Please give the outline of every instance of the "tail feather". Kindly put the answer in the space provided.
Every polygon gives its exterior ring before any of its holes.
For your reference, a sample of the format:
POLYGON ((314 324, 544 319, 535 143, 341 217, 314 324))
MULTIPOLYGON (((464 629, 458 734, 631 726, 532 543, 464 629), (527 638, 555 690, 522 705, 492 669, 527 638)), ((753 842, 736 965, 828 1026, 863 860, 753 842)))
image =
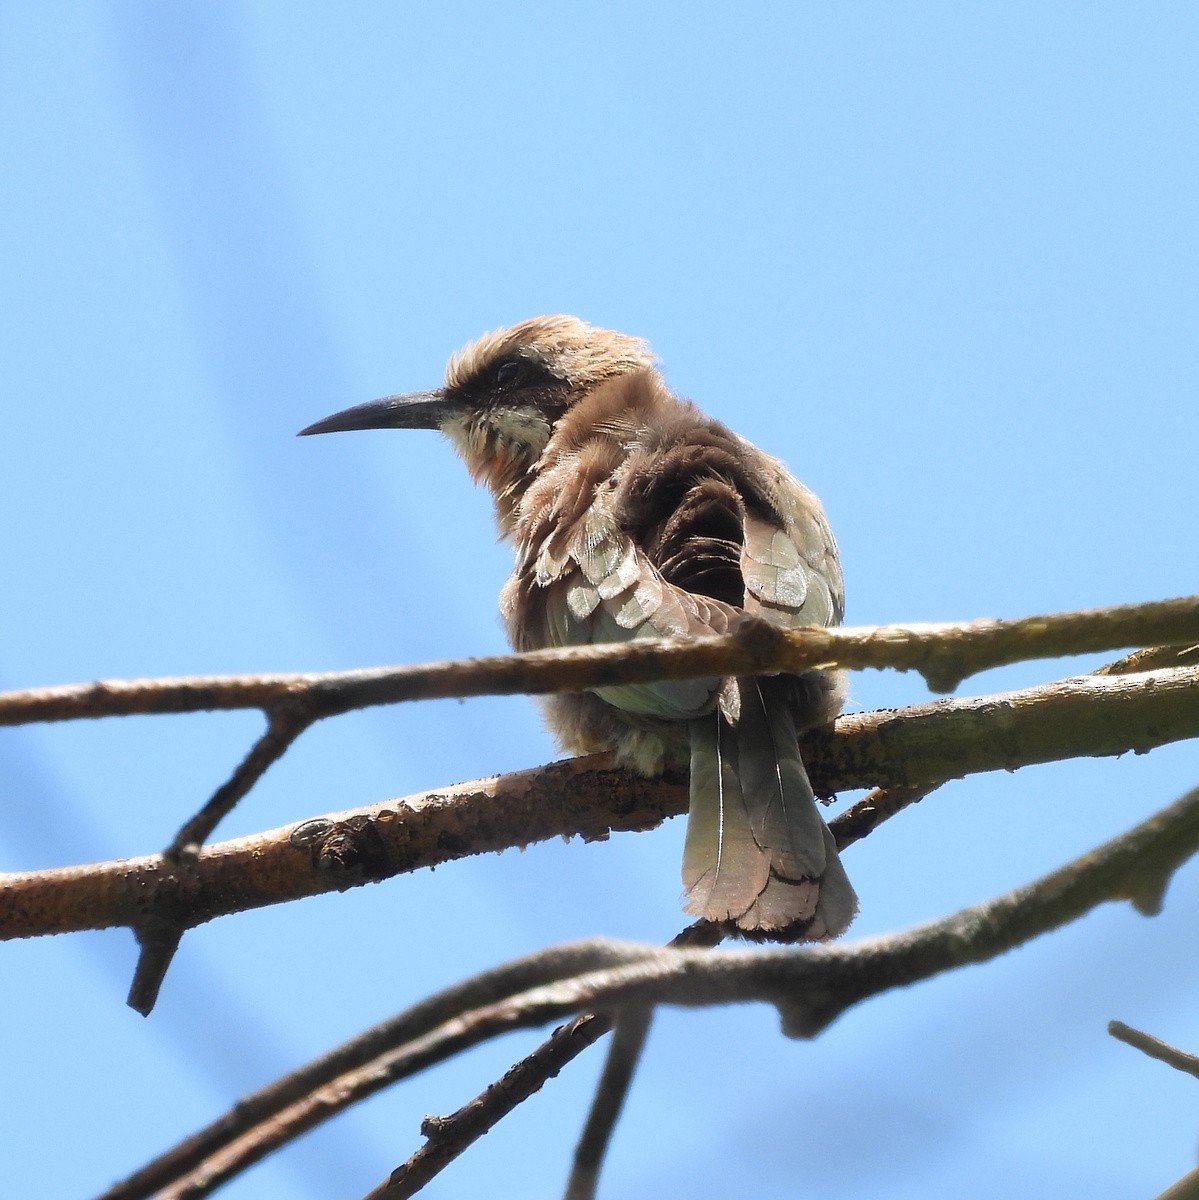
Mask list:
POLYGON ((770 860, 762 854, 751 832, 749 815, 737 770, 733 729, 719 712, 691 722, 690 806, 682 869, 686 911, 713 921, 734 919, 745 912, 768 882, 770 860))
POLYGON ((814 794, 800 755, 794 718, 789 705, 763 687, 762 681, 753 678, 737 680, 741 695, 741 715, 736 730, 739 770, 754 837, 759 847, 770 854, 772 872, 786 880, 819 879, 824 872, 827 855, 821 834, 824 824, 814 802, 814 794))
POLYGON ((780 933, 816 940, 837 936, 847 928, 857 911, 857 898, 839 860, 835 843, 822 819, 800 756, 791 706, 770 680, 739 679, 740 711, 735 726, 718 712, 691 722, 690 814, 682 868, 687 911, 713 921, 734 920, 745 932, 780 933))
POLYGON ((857 895, 840 860, 832 834, 826 825, 823 830, 823 837, 827 850, 827 864, 825 873, 820 882, 820 899, 813 922, 806 934, 810 940, 824 940, 838 936, 848 928, 858 911, 859 903, 857 895))

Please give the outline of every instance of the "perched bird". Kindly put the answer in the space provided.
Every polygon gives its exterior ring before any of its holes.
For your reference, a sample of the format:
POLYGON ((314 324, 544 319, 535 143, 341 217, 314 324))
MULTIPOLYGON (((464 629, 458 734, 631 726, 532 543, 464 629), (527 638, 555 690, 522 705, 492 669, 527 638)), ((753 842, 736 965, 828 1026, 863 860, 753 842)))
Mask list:
MULTIPOLYGON (((303 429, 303 434, 378 428, 438 429, 448 437, 474 478, 492 491, 500 533, 515 547, 516 566, 499 599, 508 634, 516 650, 725 632, 745 613, 787 627, 840 622, 844 586, 836 545, 819 500, 771 457, 669 391, 645 342, 562 315, 540 317, 485 335, 450 359, 441 389, 382 398, 338 413, 303 429)), ((612 749, 621 763, 650 776, 671 765, 690 768, 690 806, 682 869, 686 911, 762 937, 817 940, 842 934, 856 913, 857 900, 819 811, 797 746, 797 730, 831 721, 844 699, 839 674, 812 673, 624 684, 544 698, 547 721, 564 749, 578 754, 612 749)))

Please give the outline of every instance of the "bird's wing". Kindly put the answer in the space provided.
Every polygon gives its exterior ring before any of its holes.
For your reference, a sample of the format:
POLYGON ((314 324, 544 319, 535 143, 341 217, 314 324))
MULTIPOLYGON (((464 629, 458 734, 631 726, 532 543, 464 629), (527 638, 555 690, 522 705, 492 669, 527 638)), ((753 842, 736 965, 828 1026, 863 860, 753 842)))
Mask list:
MULTIPOLYGON (((835 542, 818 501, 774 460, 757 452, 763 493, 754 505, 746 504, 730 481, 696 474, 662 522, 655 538, 646 538, 644 530, 631 531, 619 508, 618 460, 574 461, 541 477, 527 505, 540 515, 518 550, 518 565, 501 602, 515 646, 571 646, 649 638, 725 633, 742 610, 784 626, 837 623, 843 610, 843 587, 835 542), (644 547, 651 542, 657 547, 653 559, 644 547)), ((605 700, 628 713, 683 720, 710 711, 722 680, 710 679, 621 685, 596 690, 605 700)), ((737 696, 728 690, 725 698, 735 718, 737 696)))
MULTIPOLYGON (((727 631, 741 611, 784 625, 830 624, 840 619, 843 595, 835 544, 818 502, 763 454, 765 487, 748 496, 726 477, 695 474, 689 486, 673 491, 674 505, 654 527, 633 528, 616 505, 617 489, 592 481, 580 488, 581 471, 563 472, 558 486, 535 496, 542 519, 519 549, 519 565, 505 594, 506 615, 517 646, 566 646, 727 631)), ((688 722, 691 747, 690 813, 682 870, 687 910, 712 921, 734 920, 746 932, 800 931, 817 939, 843 932, 856 909, 856 900, 822 821, 800 756, 787 678, 709 679, 596 687, 599 697, 628 714, 688 722)))
MULTIPOLYGON (((522 591, 528 617, 540 623, 540 645, 570 646, 727 631, 735 612, 726 605, 670 584, 616 519, 609 505, 599 497, 573 525, 558 529, 544 541, 531 561, 531 575, 522 591)), ((640 715, 681 720, 709 711, 723 680, 714 677, 595 688, 600 697, 621 710, 640 715)))
POLYGON ((762 456, 769 463, 768 494, 773 511, 768 516, 746 511, 743 525, 744 537, 740 563, 745 585, 744 610, 785 626, 840 624, 844 611, 844 586, 836 542, 819 501, 777 462, 762 456))

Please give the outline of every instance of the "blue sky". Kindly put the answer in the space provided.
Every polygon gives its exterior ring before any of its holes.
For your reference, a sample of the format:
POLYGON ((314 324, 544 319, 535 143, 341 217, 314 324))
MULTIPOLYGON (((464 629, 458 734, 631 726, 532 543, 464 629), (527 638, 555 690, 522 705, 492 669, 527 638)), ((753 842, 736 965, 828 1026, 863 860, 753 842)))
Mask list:
MULTIPOLYGON (((786 461, 823 498, 843 548, 850 623, 1012 616, 1195 592, 1199 15, 1191 4, 404 5, 15 3, 0 7, 0 345, 5 369, 0 468, 0 688, 118 676, 334 668, 492 653, 504 647, 494 603, 510 557, 494 540, 488 501, 432 433, 295 440, 298 427, 352 402, 436 384, 448 353, 482 330, 558 310, 649 338, 673 386, 786 461)), ((604 1196, 765 1194, 830 1197, 1152 1196, 1196 1161, 1195 1085, 1105 1037, 1111 1016, 1199 1050, 1193 922, 1199 874, 1189 866, 1153 922, 1115 906, 1005 959, 864 1004, 812 1044, 784 1041, 768 1009, 661 1013, 604 1178, 604 1196)), ((6 1111, 0 1173, 12 1195, 92 1194, 265 1081, 437 987, 554 940, 602 934, 662 941, 677 931, 681 821, 649 834, 539 847, 213 924, 190 935, 148 1022, 122 1004, 135 951, 127 930, 3 946, 6 1111)), ((1186 744, 1138 758, 1065 764, 952 784, 846 855, 864 906, 856 933, 897 929, 1020 884, 1120 831, 1198 782, 1199 754, 1186 744)), ((153 851, 225 776, 261 727, 255 713, 9 729, 0 736, 0 868, 55 865, 153 851)), ((221 829, 224 837, 549 759, 555 752, 526 699, 416 705, 349 716, 311 730, 221 829)), ((535 1043, 522 1034, 403 1085, 257 1168, 222 1194, 278 1200, 361 1195, 417 1144, 420 1116, 455 1108, 535 1043)), ((596 1056, 571 1068, 428 1189, 429 1197, 555 1195, 599 1065, 596 1056)), ((855 707, 896 706, 925 696, 917 678, 869 673, 853 680, 855 707)), ((1093 666, 1079 660, 992 671, 969 691, 1021 686, 1093 666)))

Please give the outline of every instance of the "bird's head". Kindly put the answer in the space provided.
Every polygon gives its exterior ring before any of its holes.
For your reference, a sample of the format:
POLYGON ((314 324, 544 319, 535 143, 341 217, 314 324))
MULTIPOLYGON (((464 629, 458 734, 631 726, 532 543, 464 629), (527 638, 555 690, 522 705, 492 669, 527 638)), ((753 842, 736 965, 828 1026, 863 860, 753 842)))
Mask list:
POLYGON ((443 386, 435 390, 389 396, 339 412, 302 430, 301 435, 376 428, 439 429, 450 439, 476 480, 486 483, 498 499, 514 494, 542 454, 558 421, 567 411, 606 382, 620 376, 653 370, 655 358, 641 339, 593 327, 571 315, 542 316, 484 335, 451 357, 443 386))

